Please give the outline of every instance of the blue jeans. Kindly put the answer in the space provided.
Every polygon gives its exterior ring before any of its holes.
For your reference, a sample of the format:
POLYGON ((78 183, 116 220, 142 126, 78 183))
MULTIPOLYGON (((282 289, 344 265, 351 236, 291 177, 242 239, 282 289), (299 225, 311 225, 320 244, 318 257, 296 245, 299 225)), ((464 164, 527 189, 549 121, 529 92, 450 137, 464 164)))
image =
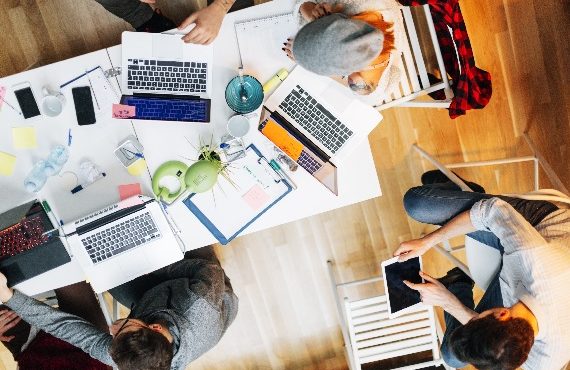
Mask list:
MULTIPOLYGON (((473 192, 464 192, 452 182, 422 185, 411 189, 404 195, 404 206, 409 216, 420 222, 438 225, 443 225, 459 214, 470 209, 478 200, 499 197, 508 203, 524 217, 532 226, 536 226, 549 214, 558 209, 554 204, 544 201, 533 201, 473 192)), ((492 308, 503 307, 502 299, 499 281, 499 274, 496 274, 479 303, 475 308, 471 285, 463 282, 449 284, 447 288, 452 293, 467 307, 479 313, 492 308)), ((441 349, 443 359, 450 367, 461 368, 467 365, 456 358, 449 346, 449 338, 452 332, 462 325, 452 316, 445 311, 444 315, 446 328, 441 349)), ((478 231, 468 234, 468 236, 482 243, 499 250, 502 254, 504 250, 497 236, 490 232, 484 231, 478 231)))

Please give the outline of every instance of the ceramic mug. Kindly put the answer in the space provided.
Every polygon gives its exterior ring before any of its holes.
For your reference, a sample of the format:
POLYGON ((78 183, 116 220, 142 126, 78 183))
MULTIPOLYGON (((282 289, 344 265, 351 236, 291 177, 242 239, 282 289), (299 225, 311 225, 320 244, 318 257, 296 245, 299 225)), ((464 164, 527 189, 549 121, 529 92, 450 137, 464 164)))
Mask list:
POLYGON ((43 87, 42 90, 43 96, 41 105, 43 114, 49 117, 55 117, 59 115, 63 110, 64 105, 66 100, 63 94, 59 91, 54 91, 47 87, 43 87))
POLYGON ((227 126, 227 130, 230 135, 236 138, 241 138, 245 136, 249 131, 250 127, 250 123, 248 118, 242 115, 237 114, 231 117, 228 121, 227 126))

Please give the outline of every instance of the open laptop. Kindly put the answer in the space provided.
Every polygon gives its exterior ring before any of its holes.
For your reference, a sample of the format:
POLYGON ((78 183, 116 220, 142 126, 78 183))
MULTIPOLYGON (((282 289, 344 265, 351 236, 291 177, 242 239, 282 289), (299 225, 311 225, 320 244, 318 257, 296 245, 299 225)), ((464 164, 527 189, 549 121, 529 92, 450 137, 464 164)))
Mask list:
POLYGON ((350 155, 382 119, 382 115, 377 110, 354 97, 351 92, 330 78, 314 74, 297 66, 269 98, 265 104, 260 127, 261 132, 336 195, 338 195, 337 174, 337 166, 347 159, 350 155))
POLYGON ((68 263, 71 259, 64 245, 57 232, 49 233, 55 227, 39 201, 31 200, 0 214, 0 271, 7 276, 9 285, 13 286, 53 269, 68 263))
POLYGON ((183 258, 184 248, 182 243, 172 229, 172 225, 159 202, 146 196, 139 195, 109 206, 63 226, 63 230, 70 245, 74 258, 77 258, 95 292, 99 293, 166 266, 183 258))
POLYGON ((212 92, 213 46, 208 46, 184 43, 179 34, 159 34, 139 32, 122 32, 122 62, 121 87, 123 94, 120 104, 136 106, 134 119, 195 122, 206 123, 210 121, 210 100, 212 92))

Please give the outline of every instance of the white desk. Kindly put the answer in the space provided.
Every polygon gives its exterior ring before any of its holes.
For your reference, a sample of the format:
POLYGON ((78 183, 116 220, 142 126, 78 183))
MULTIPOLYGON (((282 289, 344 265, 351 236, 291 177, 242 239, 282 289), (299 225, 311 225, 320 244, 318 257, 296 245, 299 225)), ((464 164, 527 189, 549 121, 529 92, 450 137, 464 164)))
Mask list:
MULTIPOLYGON (((74 184, 68 176, 51 178, 39 196, 49 201, 56 214, 66 222, 89 212, 118 201, 117 185, 140 181, 144 194, 151 195, 150 177, 132 178, 115 158, 113 151, 117 143, 132 132, 130 122, 113 120, 110 111, 107 117, 98 117, 98 122, 91 127, 79 127, 76 123, 71 92, 65 91, 67 102, 64 113, 58 118, 41 117, 30 120, 19 119, 7 106, 0 113, 0 150, 18 155, 17 171, 10 177, 0 177, 0 211, 10 208, 29 198, 22 184, 34 161, 46 157, 52 145, 67 142, 67 128, 73 128, 73 141, 70 160, 62 172, 75 169, 83 158, 89 158, 106 171, 108 176, 75 195, 68 193, 74 184), (14 151, 11 142, 11 126, 26 126, 34 124, 38 131, 39 148, 31 151, 14 151)), ((253 19, 286 12, 292 10, 292 0, 275 0, 270 2, 229 14, 225 19, 215 45, 214 54, 215 58, 211 121, 209 125, 139 121, 134 123, 136 134, 145 148, 145 155, 151 174, 167 160, 181 160, 187 162, 182 157, 195 158, 196 156, 185 137, 197 145, 199 136, 210 138, 212 131, 218 138, 224 133, 227 120, 233 113, 226 105, 224 97, 225 86, 237 71, 239 60, 233 24, 237 21, 253 19)), ((251 233, 366 200, 381 195, 378 179, 369 144, 364 142, 354 154, 354 159, 338 169, 339 197, 335 196, 302 169, 297 171, 291 176, 299 187, 247 228, 245 233, 251 233)), ((30 71, 0 79, 0 84, 9 88, 17 82, 30 81, 37 95, 44 84, 58 85, 92 66, 100 65, 105 69, 111 66, 121 66, 120 45, 30 71)), ((195 249, 216 242, 215 238, 181 203, 168 210, 184 233, 182 237, 188 249, 195 249)), ((25 293, 32 294, 79 281, 78 273, 55 271, 41 275, 23 284, 25 293)), ((271 154, 269 142, 253 128, 246 139, 267 155, 271 154)), ((7 98, 11 103, 16 103, 13 92, 9 91, 7 98)), ((275 63, 275 71, 283 67, 275 63)), ((112 79, 113 85, 118 86, 116 79, 112 79)))

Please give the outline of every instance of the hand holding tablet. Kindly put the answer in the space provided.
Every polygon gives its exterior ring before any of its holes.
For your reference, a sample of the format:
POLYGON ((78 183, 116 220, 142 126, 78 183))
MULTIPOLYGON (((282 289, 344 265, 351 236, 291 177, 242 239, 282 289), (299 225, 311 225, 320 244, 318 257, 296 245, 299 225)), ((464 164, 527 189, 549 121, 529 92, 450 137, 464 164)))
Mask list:
POLYGON ((420 293, 405 283, 404 281, 420 286, 423 281, 420 275, 421 267, 421 257, 415 257, 399 263, 399 257, 395 257, 381 263, 384 281, 385 292, 387 299, 389 318, 394 318, 421 306, 420 293))

